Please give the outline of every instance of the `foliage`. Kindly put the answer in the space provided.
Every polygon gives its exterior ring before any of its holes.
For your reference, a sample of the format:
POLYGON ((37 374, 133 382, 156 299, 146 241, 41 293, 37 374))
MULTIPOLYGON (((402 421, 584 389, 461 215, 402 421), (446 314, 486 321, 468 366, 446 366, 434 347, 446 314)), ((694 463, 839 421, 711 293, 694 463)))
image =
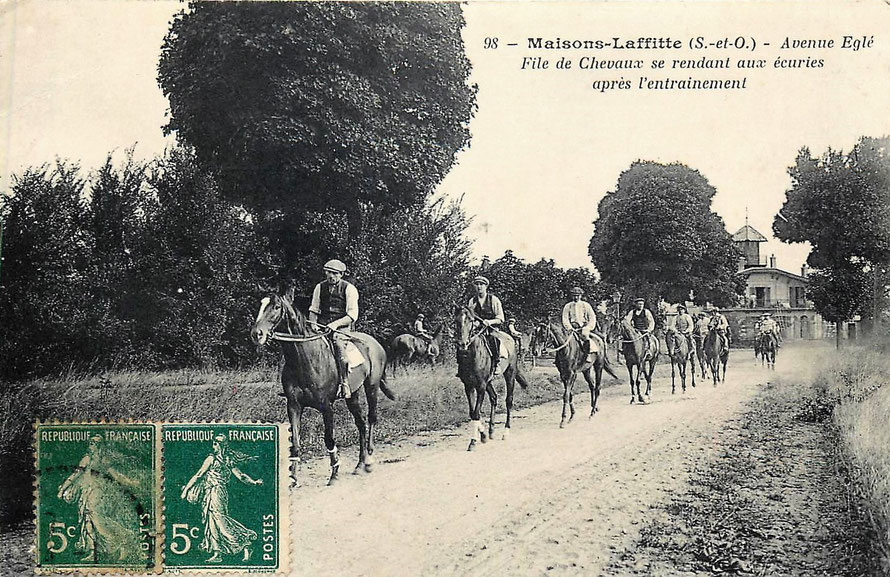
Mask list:
POLYGON ((821 272, 811 277, 810 284, 815 306, 826 319, 844 321, 859 313, 869 316, 885 307, 887 292, 887 275, 890 268, 890 137, 876 138, 862 137, 848 154, 830 149, 820 157, 813 157, 807 148, 801 149, 793 166, 788 169, 793 184, 786 194, 786 201, 773 223, 774 235, 785 243, 808 242, 813 246, 806 262, 821 272))
MULTIPOLYGON (((193 3, 174 20, 162 49, 158 80, 170 103, 170 121, 165 129, 194 146, 201 163, 216 170, 223 194, 261 215, 278 210, 292 224, 300 223, 302 215, 333 210, 347 216, 350 232, 357 235, 365 202, 390 210, 422 203, 454 164, 455 153, 469 143, 468 123, 474 111, 476 87, 467 84, 470 68, 460 35, 464 23, 460 4, 294 2, 272 3, 193 3)), ((285 255, 290 262, 300 255, 285 255)))
POLYGON ((86 324, 85 316, 91 308, 87 289, 90 245, 84 222, 85 206, 82 195, 84 183, 78 174, 79 166, 59 161, 53 166, 45 165, 27 170, 20 176, 13 176, 11 194, 1 198, 0 217, 4 222, 2 285, 0 292, 0 381, 28 377, 40 373, 47 366, 58 366, 71 357, 90 358, 93 352, 83 334, 86 324))
MULTIPOLYGON (((490 291, 500 299, 505 310, 505 315, 515 317, 525 330, 530 330, 530 324, 560 313, 572 287, 579 286, 585 291, 585 299, 595 305, 598 300, 605 297, 601 292, 594 273, 585 268, 563 269, 556 267, 554 261, 543 259, 533 264, 526 263, 508 250, 504 255, 490 264, 486 263, 472 271, 472 275, 483 274, 491 281, 490 291)), ((464 299, 469 299, 473 292, 468 282, 464 282, 464 299)))
POLYGON ((664 165, 653 162, 636 161, 620 175, 615 191, 608 192, 599 203, 595 231, 589 245, 589 253, 604 282, 619 289, 627 299, 642 296, 654 304, 660 296, 671 302, 684 301, 692 289, 700 302, 709 301, 723 305, 733 305, 744 289, 744 280, 737 273, 739 256, 721 218, 711 210, 711 201, 716 191, 699 172, 679 163, 664 165))
POLYGON ((871 280, 859 265, 851 264, 846 266, 842 265, 814 270, 808 275, 807 295, 824 319, 830 322, 842 322, 852 318, 856 315, 864 312, 864 303, 868 302, 872 287, 871 280))
POLYGON ((255 271, 263 266, 260 256, 267 252, 254 235, 249 214, 221 199, 215 178, 199 167, 191 149, 176 148, 157 161, 147 178, 155 198, 155 205, 147 220, 138 250, 135 278, 125 313, 139 329, 136 338, 147 357, 140 365, 156 367, 232 366, 249 356, 248 331, 256 303, 245 297, 254 294, 255 271))

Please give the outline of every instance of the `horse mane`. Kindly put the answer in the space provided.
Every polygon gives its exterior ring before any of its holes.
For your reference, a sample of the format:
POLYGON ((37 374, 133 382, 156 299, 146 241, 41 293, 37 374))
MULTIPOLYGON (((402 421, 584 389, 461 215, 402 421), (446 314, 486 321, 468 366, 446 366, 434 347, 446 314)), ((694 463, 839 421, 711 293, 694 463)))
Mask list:
POLYGON ((293 326, 300 329, 301 333, 305 333, 306 318, 293 306, 287 295, 278 295, 281 301, 288 327, 293 323, 293 326))

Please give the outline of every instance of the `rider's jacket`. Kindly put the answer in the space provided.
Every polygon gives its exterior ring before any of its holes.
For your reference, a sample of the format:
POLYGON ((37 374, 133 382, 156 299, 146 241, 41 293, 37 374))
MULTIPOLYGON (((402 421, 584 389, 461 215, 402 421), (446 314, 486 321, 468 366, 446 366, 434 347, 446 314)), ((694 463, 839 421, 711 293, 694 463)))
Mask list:
POLYGON ((350 283, 342 279, 337 284, 333 285, 325 281, 318 283, 313 292, 312 302, 309 310, 317 314, 319 323, 326 325, 348 315, 353 323, 358 319, 358 290, 350 283))

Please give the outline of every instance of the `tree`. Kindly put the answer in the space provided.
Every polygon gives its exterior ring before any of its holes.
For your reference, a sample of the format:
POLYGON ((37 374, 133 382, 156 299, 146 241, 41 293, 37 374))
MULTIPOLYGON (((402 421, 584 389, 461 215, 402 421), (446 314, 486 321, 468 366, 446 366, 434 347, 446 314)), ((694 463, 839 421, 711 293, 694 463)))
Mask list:
POLYGON ((2 197, 0 216, 4 223, 3 282, 0 293, 0 381, 19 380, 59 370, 72 359, 90 359, 94 353, 83 333, 88 302, 89 238, 84 219, 83 183, 77 165, 58 160, 54 166, 45 165, 28 169, 20 176, 13 176, 11 195, 2 197))
POLYGON ((679 163, 666 165, 645 161, 636 161, 620 175, 615 191, 608 192, 599 203, 595 231, 589 245, 589 253, 605 284, 621 288, 622 293, 629 298, 640 295, 653 303, 660 296, 672 302, 684 301, 693 289, 698 299, 724 305, 735 304, 744 287, 744 280, 737 274, 739 255, 721 218, 711 210, 711 201, 716 191, 699 172, 679 163))
MULTIPOLYGON (((360 232, 363 207, 367 202, 391 212, 405 206, 421 205, 454 164, 455 154, 469 142, 468 123, 474 111, 476 87, 467 83, 470 67, 460 35, 464 22, 459 4, 296 2, 268 3, 193 3, 175 18, 162 48, 158 81, 170 104, 170 120, 165 130, 194 146, 199 162, 217 173, 223 195, 255 212, 265 230, 267 221, 272 231, 284 223, 296 230, 315 214, 331 211, 348 221, 349 245, 360 232)), ((288 263, 302 256, 292 244, 279 245, 288 263)))
POLYGON ((890 262, 890 138, 862 137, 848 154, 830 149, 816 159, 806 147, 800 150, 793 166, 788 169, 793 184, 786 194, 786 200, 773 222, 773 230, 776 237, 785 242, 810 242, 812 249, 806 261, 815 269, 810 278, 810 288, 816 308, 826 319, 842 322, 857 314, 878 319, 885 302, 887 279, 890 262), (863 282, 870 288, 864 291, 863 282))
POLYGON ((199 166, 190 148, 175 148, 154 164, 147 179, 155 198, 136 254, 135 277, 124 312, 137 328, 137 342, 141 343, 141 357, 135 358, 142 366, 163 367, 205 367, 235 365, 250 357, 249 329, 259 301, 247 298, 258 293, 253 287, 259 270, 263 270, 266 248, 254 235, 249 216, 244 210, 223 200, 214 178, 199 166))

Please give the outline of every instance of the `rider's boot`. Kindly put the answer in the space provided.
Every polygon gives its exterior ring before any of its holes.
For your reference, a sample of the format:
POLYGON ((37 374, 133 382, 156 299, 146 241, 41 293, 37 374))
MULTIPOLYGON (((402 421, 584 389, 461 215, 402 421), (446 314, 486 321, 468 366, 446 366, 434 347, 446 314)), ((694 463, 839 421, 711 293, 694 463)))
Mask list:
POLYGON ((335 341, 336 356, 339 375, 339 381, 337 398, 351 399, 351 393, 348 381, 348 362, 343 345, 335 341))

